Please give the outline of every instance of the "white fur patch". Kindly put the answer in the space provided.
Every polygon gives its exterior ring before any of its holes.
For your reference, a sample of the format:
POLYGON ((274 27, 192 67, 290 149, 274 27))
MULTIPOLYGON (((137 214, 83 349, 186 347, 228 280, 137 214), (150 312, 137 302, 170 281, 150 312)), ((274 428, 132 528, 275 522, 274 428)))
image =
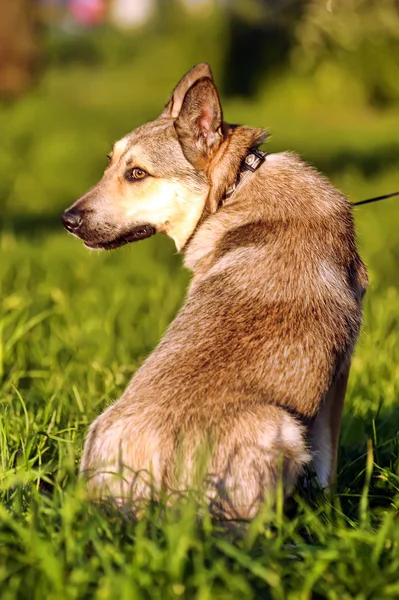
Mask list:
POLYGON ((280 153, 277 153, 267 154, 266 166, 269 163, 274 163, 281 162, 287 160, 287 158, 290 158, 290 155, 284 152, 280 153))
POLYGON ((291 417, 287 415, 284 419, 281 434, 282 432, 282 438, 284 445, 292 449, 299 449, 302 444, 303 446, 303 434, 301 429, 295 421, 291 417))
POLYGON ((174 240, 178 251, 183 247, 195 228, 203 211, 206 199, 206 194, 194 193, 187 187, 174 180, 149 178, 143 187, 142 194, 136 191, 126 198, 125 218, 132 222, 141 223, 150 223, 156 226, 158 232, 164 232, 174 240))
POLYGON ((235 266, 241 263, 248 264, 248 260, 251 258, 248 255, 250 251, 249 248, 238 248, 229 252, 219 259, 206 273, 204 277, 208 277, 213 276, 222 272, 227 269, 235 266))
POLYGON ((116 142, 115 143, 113 147, 113 158, 117 159, 120 155, 121 156, 126 149, 128 144, 128 136, 125 136, 125 137, 116 142))
POLYGON ((336 292, 341 289, 345 286, 345 282, 342 274, 337 268, 327 262, 324 260, 319 262, 318 269, 318 273, 321 281, 325 286, 330 288, 336 292))

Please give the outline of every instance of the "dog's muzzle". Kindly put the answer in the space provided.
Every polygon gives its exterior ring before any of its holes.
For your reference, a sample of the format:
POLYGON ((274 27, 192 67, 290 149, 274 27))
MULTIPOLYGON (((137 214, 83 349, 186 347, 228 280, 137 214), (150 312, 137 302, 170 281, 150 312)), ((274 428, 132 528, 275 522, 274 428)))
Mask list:
POLYGON ((102 249, 107 250, 116 248, 132 242, 142 240, 152 236, 156 233, 156 229, 152 224, 146 223, 140 223, 133 224, 125 230, 117 230, 114 232, 109 228, 109 224, 103 227, 95 222, 91 222, 90 216, 92 216, 93 211, 76 207, 72 207, 64 212, 62 216, 62 222, 67 231, 83 240, 84 244, 88 247, 94 249, 102 249))

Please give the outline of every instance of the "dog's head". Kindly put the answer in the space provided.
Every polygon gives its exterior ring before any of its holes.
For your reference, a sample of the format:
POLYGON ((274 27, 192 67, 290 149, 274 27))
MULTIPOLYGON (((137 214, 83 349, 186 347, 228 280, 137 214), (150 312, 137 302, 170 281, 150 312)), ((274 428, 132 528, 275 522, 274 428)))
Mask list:
POLYGON ((201 216, 209 191, 208 166, 223 140, 222 125, 222 111, 210 68, 207 64, 199 64, 183 77, 173 92, 169 102, 160 116, 154 121, 143 125, 116 142, 108 158, 109 162, 101 181, 63 213, 63 223, 67 230, 81 238, 88 247, 109 249, 137 240, 146 238, 157 232, 164 232, 173 237, 179 250, 183 246, 201 216))
POLYGON ((100 182, 63 213, 63 223, 67 230, 81 238, 88 247, 107 249, 115 248, 130 242, 146 238, 157 232, 164 232, 174 239, 178 250, 182 249, 193 232, 207 204, 211 213, 216 207, 215 197, 225 191, 229 177, 234 181, 240 163, 247 150, 255 141, 258 145, 264 136, 263 130, 240 128, 223 123, 221 105, 209 65, 201 63, 192 68, 179 82, 161 115, 155 120, 139 127, 117 142, 108 158, 109 163, 100 182), (230 143, 235 134, 236 142, 230 143), (226 152, 227 147, 232 151, 226 152))

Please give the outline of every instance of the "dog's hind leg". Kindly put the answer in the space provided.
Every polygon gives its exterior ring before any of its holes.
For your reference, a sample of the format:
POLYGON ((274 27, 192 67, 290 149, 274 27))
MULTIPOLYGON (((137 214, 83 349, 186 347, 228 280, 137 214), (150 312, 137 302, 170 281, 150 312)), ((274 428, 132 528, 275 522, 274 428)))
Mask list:
POLYGON ((228 424, 218 446, 214 462, 214 480, 217 493, 213 495, 212 503, 220 508, 221 514, 228 518, 251 519, 256 515, 262 502, 266 499, 274 500, 280 481, 282 485, 284 496, 288 496, 292 491, 305 466, 311 458, 307 451, 304 429, 297 420, 280 407, 265 405, 251 410, 236 418, 233 422, 228 424))
POLYGON ((339 440, 343 408, 349 374, 350 365, 344 368, 331 387, 317 416, 311 427, 310 434, 310 445, 312 456, 312 462, 320 485, 324 488, 331 487, 334 483, 336 472, 339 440))

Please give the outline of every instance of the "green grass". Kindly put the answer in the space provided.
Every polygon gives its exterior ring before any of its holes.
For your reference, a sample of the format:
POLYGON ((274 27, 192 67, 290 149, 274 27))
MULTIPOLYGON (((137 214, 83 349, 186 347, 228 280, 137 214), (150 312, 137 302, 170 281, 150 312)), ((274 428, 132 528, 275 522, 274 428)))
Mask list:
MULTIPOLYGON (((150 58, 139 57, 131 65, 51 68, 38 88, 16 105, 1 108, 0 186, 2 230, 0 234, 0 597, 5 600, 24 598, 218 599, 241 598, 305 599, 309 598, 364 599, 399 598, 399 406, 399 342, 398 237, 399 200, 356 210, 359 244, 372 280, 366 299, 364 326, 353 363, 345 411, 336 489, 330 499, 320 494, 306 499, 298 495, 287 510, 266 508, 242 536, 223 536, 206 515, 198 522, 193 501, 167 510, 151 506, 146 516, 137 523, 117 513, 90 505, 76 473, 87 425, 120 394, 144 357, 150 352, 181 305, 189 278, 170 241, 160 237, 110 253, 90 253, 63 231, 57 215, 99 178, 109 143, 139 123, 155 115, 182 70, 201 57, 196 55, 167 64, 155 86, 152 61, 161 60, 163 49, 150 49, 150 58)), ((399 112, 377 113, 358 105, 325 106, 312 96, 312 83, 285 79, 251 99, 225 99, 226 118, 269 127, 273 134, 269 149, 295 149, 328 173, 335 183, 355 200, 399 189, 397 139, 399 112)))

